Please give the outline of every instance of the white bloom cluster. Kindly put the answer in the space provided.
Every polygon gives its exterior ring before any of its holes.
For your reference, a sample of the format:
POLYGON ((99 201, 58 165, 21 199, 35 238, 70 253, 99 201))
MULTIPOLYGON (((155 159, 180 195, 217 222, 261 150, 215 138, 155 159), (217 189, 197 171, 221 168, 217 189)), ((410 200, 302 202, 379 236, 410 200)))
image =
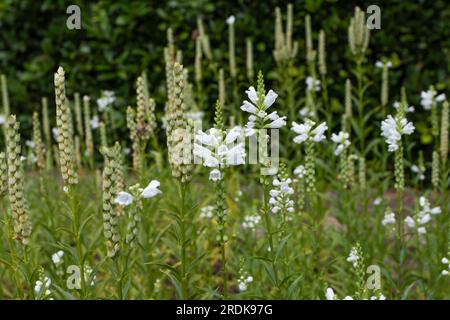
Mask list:
POLYGON ((395 214, 390 208, 387 209, 385 213, 382 221, 382 225, 384 226, 395 225, 396 221, 395 214))
POLYGON ((441 208, 437 207, 431 208, 428 200, 424 196, 420 196, 419 203, 420 209, 414 217, 408 216, 404 219, 406 224, 410 229, 416 228, 419 234, 423 234, 427 233, 425 225, 431 221, 432 215, 436 215, 441 213, 441 208))
POLYGON ((238 190, 237 190, 235 198, 234 197, 235 202, 238 202, 241 197, 242 197, 243 193, 240 189, 238 190))
POLYGON ((341 154, 344 150, 345 149, 350 146, 349 133, 342 131, 341 131, 337 134, 333 133, 331 137, 331 139, 335 144, 336 142, 337 146, 334 152, 335 155, 337 156, 341 154))
POLYGON ((234 127, 225 135, 223 131, 212 127, 207 133, 199 130, 195 136, 195 140, 193 154, 203 160, 203 166, 214 168, 210 173, 210 180, 215 181, 222 179, 220 171, 216 168, 227 166, 233 166, 245 164, 245 146, 241 143, 235 144, 235 142, 240 137, 243 131, 240 127, 234 127))
POLYGON ((200 209, 200 218, 209 219, 211 219, 213 217, 214 207, 212 206, 205 206, 200 209))
POLYGON ((294 172, 293 172, 295 176, 299 179, 303 179, 304 178, 306 174, 306 170, 304 165, 301 165, 297 166, 294 170, 294 172))
POLYGON ((388 151, 391 152, 398 150, 400 139, 401 141, 401 136, 405 134, 408 135, 412 134, 414 132, 415 128, 412 122, 408 122, 406 118, 395 119, 389 114, 386 120, 382 121, 381 126, 382 133, 381 134, 385 139, 388 146, 388 151))
MULTIPOLYGON (((251 130, 255 128, 262 129, 260 128, 278 129, 286 125, 287 116, 280 117, 277 113, 277 111, 274 111, 269 114, 267 113, 267 109, 272 106, 278 96, 278 94, 271 90, 266 94, 262 102, 264 103, 258 104, 258 96, 255 89, 252 85, 246 92, 248 97, 251 102, 245 100, 240 108, 242 110, 250 114, 246 128, 251 130), (262 108, 259 108, 258 105, 262 105, 262 108)), ((249 131, 249 135, 253 133, 253 131, 249 131)))
POLYGON ((429 89, 431 90, 421 92, 421 103, 422 107, 426 110, 431 110, 434 105, 438 102, 443 102, 446 98, 445 94, 441 94, 436 96, 437 92, 433 89, 429 89))
POLYGON ((381 204, 382 202, 382 198, 380 197, 378 197, 374 199, 373 204, 375 206, 377 206, 381 204))
POLYGON ((328 128, 326 122, 323 122, 319 125, 313 129, 316 123, 313 121, 307 118, 303 124, 298 124, 293 121, 291 130, 298 134, 293 141, 298 144, 300 144, 308 140, 316 142, 319 142, 326 139, 324 133, 328 128))
POLYGON ((226 23, 229 25, 231 25, 235 23, 235 19, 236 20, 234 15, 229 16, 226 20, 226 23))
POLYGON ((253 277, 251 276, 241 276, 238 280, 238 287, 241 293, 247 290, 248 284, 253 282, 253 277))
POLYGON ((51 256, 51 258, 54 264, 58 267, 62 262, 62 257, 64 256, 64 252, 61 250, 59 250, 51 256))
POLYGON ((46 298, 51 295, 52 291, 51 293, 50 287, 52 282, 50 278, 44 275, 43 275, 38 278, 40 279, 35 282, 34 290, 36 295, 37 300, 38 299, 46 298))
POLYGON ((90 286, 94 286, 96 278, 96 275, 92 276, 94 277, 91 276, 93 271, 92 267, 88 266, 90 265, 85 265, 84 268, 84 277, 86 282, 89 282, 90 280, 90 286))
POLYGON ((93 130, 95 130, 99 128, 100 124, 99 117, 96 115, 92 117, 89 122, 90 122, 90 125, 93 130))
POLYGON ((425 171, 424 169, 426 168, 420 168, 420 167, 416 165, 412 165, 411 167, 411 171, 418 174, 418 177, 420 181, 426 180, 425 179, 425 171))
MULTIPOLYGON (((156 196, 160 194, 162 194, 162 192, 159 188, 160 186, 160 182, 156 180, 151 180, 147 187, 143 189, 141 188, 139 189, 140 195, 141 197, 146 199, 155 197, 156 196)), ((114 203, 123 206, 127 206, 131 204, 132 204, 133 200, 134 200, 133 195, 127 192, 122 191, 118 193, 116 199, 115 197, 114 203)))
POLYGON ((253 214, 255 215, 248 215, 244 217, 244 221, 242 224, 243 228, 248 229, 255 229, 258 224, 259 224, 261 220, 261 216, 257 214, 253 214))
POLYGON ((299 113, 302 118, 309 117, 314 117, 315 114, 313 110, 311 110, 306 106, 301 109, 300 109, 299 113))
POLYGON ((270 195, 269 204, 271 208, 271 213, 277 213, 278 211, 285 212, 294 212, 294 201, 290 199, 291 195, 294 193, 294 189, 289 185, 292 183, 292 179, 288 178, 281 179, 275 178, 273 182, 274 189, 270 190, 270 195))
POLYGON ((57 128, 55 127, 53 127, 52 130, 52 134, 55 141, 59 141, 58 140, 59 133, 57 128))
POLYGON ((306 85, 307 85, 307 89, 308 91, 312 91, 313 90, 317 92, 321 90, 321 81, 317 79, 315 81, 313 77, 309 76, 308 76, 305 81, 306 85))
POLYGON ((114 103, 115 99, 115 93, 112 91, 107 91, 107 90, 102 92, 102 96, 98 99, 97 100, 97 104, 100 112, 101 112, 105 111, 107 107, 113 103, 114 103))
POLYGON ((378 60, 377 62, 376 60, 375 67, 380 68, 384 68, 386 66, 388 68, 392 68, 392 62, 390 61, 384 61, 386 62, 380 61, 378 60))
POLYGON ((450 273, 450 262, 448 258, 447 257, 443 257, 445 258, 442 258, 441 262, 443 262, 441 263, 447 266, 447 268, 443 270, 442 270, 441 274, 445 276, 449 275, 450 273))
POLYGON ((355 247, 352 247, 349 255, 346 260, 351 263, 352 263, 354 268, 356 268, 358 265, 358 263, 361 259, 360 253, 357 246, 353 246, 355 247))
MULTIPOLYGON (((412 106, 408 106, 408 104, 405 109, 406 112, 409 113, 413 113, 415 111, 415 107, 411 105, 412 106)), ((393 108, 397 110, 400 106, 400 103, 401 102, 397 101, 393 103, 393 108)))

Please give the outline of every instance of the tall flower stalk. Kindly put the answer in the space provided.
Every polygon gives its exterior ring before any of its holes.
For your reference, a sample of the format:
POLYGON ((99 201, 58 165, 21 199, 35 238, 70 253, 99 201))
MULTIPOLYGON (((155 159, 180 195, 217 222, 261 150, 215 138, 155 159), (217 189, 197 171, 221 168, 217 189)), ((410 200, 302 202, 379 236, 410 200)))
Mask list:
POLYGON ((398 252, 397 283, 397 293, 400 298, 402 290, 403 274, 403 252, 404 248, 403 239, 403 217, 402 219, 403 205, 404 177, 404 166, 402 136, 405 135, 411 135, 415 129, 412 122, 408 122, 405 116, 406 110, 406 103, 404 100, 400 105, 397 111, 395 118, 390 115, 381 124, 381 134, 385 139, 388 146, 388 151, 396 153, 394 163, 395 167, 394 171, 395 183, 395 188, 397 192, 397 200, 398 206, 397 210, 398 214, 397 225, 397 244, 398 252))
POLYGON ((364 70, 363 66, 367 49, 369 44, 370 34, 368 27, 367 29, 365 14, 359 7, 356 7, 348 29, 348 39, 350 50, 356 66, 355 72, 357 81, 356 92, 356 99, 358 110, 358 128, 357 133, 360 145, 360 152, 365 156, 365 135, 364 124, 369 119, 365 119, 364 108, 364 94, 365 90, 364 77, 364 70))

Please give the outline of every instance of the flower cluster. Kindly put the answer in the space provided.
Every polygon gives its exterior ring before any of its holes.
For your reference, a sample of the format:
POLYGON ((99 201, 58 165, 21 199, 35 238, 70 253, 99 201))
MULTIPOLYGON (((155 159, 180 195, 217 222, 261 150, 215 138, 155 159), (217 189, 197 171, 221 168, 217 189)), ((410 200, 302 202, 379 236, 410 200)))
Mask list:
POLYGON ((309 141, 319 142, 326 139, 325 132, 328 128, 326 122, 323 122, 319 125, 313 129, 316 123, 313 121, 307 118, 303 124, 298 124, 293 121, 291 130, 298 134, 293 141, 298 144, 301 144, 302 142, 309 141))
POLYGON ((416 228, 419 234, 423 234, 427 233, 425 225, 431 221, 432 215, 436 215, 441 213, 441 208, 437 207, 431 208, 428 200, 423 195, 419 200, 419 206, 420 208, 414 217, 408 216, 405 218, 405 222, 409 228, 416 228))
POLYGON ((349 255, 346 260, 351 263, 352 263, 353 267, 356 268, 358 267, 359 263, 361 260, 361 251, 359 247, 357 246, 353 246, 355 247, 352 247, 349 255))
POLYGON ((291 196, 294 192, 294 189, 289 185, 292 183, 292 179, 283 177, 278 177, 273 180, 273 184, 274 188, 270 191, 270 195, 269 204, 271 208, 271 213, 276 213, 280 211, 281 213, 292 212, 294 211, 294 202, 291 198, 291 196))
POLYGON ((102 91, 102 95, 98 100, 97 98, 97 103, 99 111, 102 112, 106 110, 109 105, 113 104, 116 98, 115 97, 115 93, 112 91, 104 90, 106 91, 102 91))
POLYGON ((341 131, 337 134, 333 133, 331 137, 331 139, 335 144, 336 142, 337 146, 334 152, 335 155, 337 156, 341 154, 344 150, 345 149, 350 146, 349 133, 342 131, 341 131))
POLYGON ((62 257, 64 256, 64 252, 61 250, 59 250, 51 256, 51 258, 56 267, 57 267, 62 264, 62 257))
MULTIPOLYGON (((162 193, 163 192, 159 189, 160 185, 160 182, 156 180, 152 180, 148 185, 147 187, 143 189, 139 189, 140 195, 141 197, 146 199, 149 198, 155 197, 157 195, 162 193)), ((114 199, 114 203, 123 206, 128 206, 132 204, 134 200, 134 199, 133 195, 129 193, 124 191, 120 191, 117 195, 118 196, 114 199)))
POLYGON ((310 76, 308 76, 305 81, 305 82, 307 86, 307 91, 314 91, 319 92, 321 89, 321 81, 310 76))
POLYGON ((375 66, 376 67, 381 69, 385 67, 389 68, 393 68, 391 67, 393 66, 391 61, 378 61, 380 60, 376 61, 375 66))
MULTIPOLYGON (((410 106, 406 105, 405 107, 405 111, 408 113, 413 113, 415 111, 415 107, 411 105, 410 106)), ((398 110, 401 105, 402 104, 398 101, 395 101, 393 104, 393 108, 397 110, 398 110)))
POLYGON ((200 218, 209 219, 211 219, 213 217, 214 207, 212 206, 207 206, 200 209, 200 218))
POLYGON ((411 167, 411 171, 415 173, 417 173, 418 177, 419 180, 421 181, 425 180, 425 174, 426 168, 424 166, 416 165, 412 165, 411 167))
POLYGON ((219 168, 229 166, 233 166, 245 164, 245 146, 241 143, 234 144, 241 135, 243 129, 236 127, 229 131, 226 135, 223 130, 212 128, 206 133, 199 130, 195 136, 195 140, 193 154, 203 160, 203 165, 207 167, 214 168, 210 173, 210 180, 215 181, 222 179, 219 168))
POLYGON ((261 220, 261 216, 257 214, 253 214, 255 215, 248 215, 244 217, 244 221, 242 224, 243 228, 248 229, 255 229, 258 224, 259 224, 261 220))
POLYGON ((35 283, 34 290, 36 297, 36 299, 47 299, 52 293, 50 289, 50 287, 52 282, 50 278, 46 276, 42 272, 39 277, 39 278, 35 283))
MULTIPOLYGON (((246 128, 250 130, 255 129, 277 129, 286 125, 286 116, 280 117, 276 111, 269 113, 267 111, 274 103, 279 95, 272 90, 265 94, 263 84, 262 74, 258 74, 258 93, 252 85, 246 92, 246 93, 250 101, 245 100, 240 108, 244 111, 250 113, 250 114, 246 128)), ((254 131, 249 131, 250 135, 254 131)))
POLYGON ((392 212, 391 208, 388 207, 384 215, 384 217, 382 221, 382 225, 386 227, 387 226, 395 225, 396 221, 395 214, 396 213, 392 212))
POLYGON ((399 143, 401 140, 401 136, 405 134, 408 135, 412 134, 414 132, 415 128, 412 122, 408 122, 406 118, 394 118, 389 114, 386 120, 382 121, 381 126, 382 133, 381 134, 386 140, 387 145, 388 143, 388 151, 391 152, 397 151, 399 147, 399 143))
POLYGON ((443 102, 446 98, 445 94, 443 94, 437 95, 437 92, 433 89, 435 88, 431 88, 427 91, 422 91, 421 94, 421 103, 422 107, 426 110, 430 110, 435 106, 437 102, 443 102))
POLYGON ((447 268, 443 270, 442 270, 441 274, 445 276, 449 275, 450 273, 450 262, 448 258, 447 257, 443 257, 445 258, 442 258, 441 262, 443 262, 441 263, 447 266, 447 268))

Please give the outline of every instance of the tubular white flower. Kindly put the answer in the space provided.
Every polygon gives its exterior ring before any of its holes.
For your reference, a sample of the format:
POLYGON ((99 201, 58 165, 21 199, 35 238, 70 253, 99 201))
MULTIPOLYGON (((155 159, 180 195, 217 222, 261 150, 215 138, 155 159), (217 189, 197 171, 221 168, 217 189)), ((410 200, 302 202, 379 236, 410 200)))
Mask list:
POLYGON ((305 81, 306 85, 307 85, 307 89, 308 91, 312 91, 313 90, 317 92, 321 90, 321 81, 317 79, 314 81, 313 77, 309 76, 308 76, 305 81))
POLYGON ((234 15, 229 16, 226 20, 226 23, 229 25, 231 25, 235 23, 235 19, 236 20, 234 15))
POLYGON ((154 197, 159 194, 162 194, 162 191, 158 189, 160 185, 160 182, 156 180, 152 180, 146 188, 142 191, 141 196, 144 198, 150 198, 154 197))
POLYGON ((337 146, 334 152, 335 155, 337 156, 341 154, 343 150, 349 146, 350 146, 349 135, 347 132, 341 131, 337 134, 333 133, 331 137, 331 139, 335 144, 336 142, 337 146))
POLYGON ((123 192, 119 192, 116 198, 115 197, 114 203, 123 206, 127 206, 133 203, 133 196, 129 193, 125 192, 121 191, 123 192))
POLYGON ((324 122, 319 125, 314 129, 312 129, 316 123, 310 119, 306 119, 304 124, 297 124, 296 122, 292 122, 292 126, 291 130, 298 134, 293 141, 298 144, 300 144, 305 141, 308 140, 316 142, 319 142, 327 138, 324 133, 328 128, 326 122, 324 122))
POLYGON ((194 155, 202 159, 204 166, 215 168, 245 164, 245 146, 241 143, 234 145, 233 144, 240 136, 244 134, 244 129, 237 127, 235 127, 228 132, 225 136, 223 132, 214 128, 210 129, 207 133, 200 131, 195 135, 194 152, 193 150, 194 155))
POLYGON ((381 124, 381 130, 382 130, 381 134, 385 139, 388 146, 388 151, 393 152, 398 149, 400 140, 401 140, 401 136, 405 134, 408 135, 412 134, 414 132, 415 128, 412 122, 408 122, 406 118, 396 119, 393 118, 392 115, 388 115, 387 119, 383 120, 381 124))

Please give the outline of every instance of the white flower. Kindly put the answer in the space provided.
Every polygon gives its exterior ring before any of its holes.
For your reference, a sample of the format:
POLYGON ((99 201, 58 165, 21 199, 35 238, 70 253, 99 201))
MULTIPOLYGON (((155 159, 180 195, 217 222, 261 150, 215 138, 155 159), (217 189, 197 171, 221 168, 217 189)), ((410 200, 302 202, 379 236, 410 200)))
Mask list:
POLYGON ((341 154, 343 150, 349 146, 350 146, 349 135, 347 132, 341 131, 336 135, 335 133, 332 134, 331 139, 333 142, 337 144, 337 146, 334 152, 335 155, 337 156, 341 154))
POLYGON ((335 300, 335 296, 334 292, 332 288, 327 288, 326 291, 326 296, 327 300, 335 300))
POLYGON ((247 125, 246 123, 246 128, 250 129, 254 129, 257 121, 259 120, 259 125, 263 127, 257 129, 265 128, 276 129, 280 128, 286 125, 287 116, 280 117, 276 111, 269 114, 267 113, 267 109, 273 105, 279 95, 272 90, 271 90, 265 95, 263 99, 262 104, 259 103, 258 98, 257 92, 252 85, 246 92, 247 95, 250 101, 245 100, 240 108, 244 111, 250 113, 249 119, 247 125))
POLYGON ((207 206, 200 209, 200 218, 204 218, 211 219, 213 216, 214 207, 212 206, 207 206))
POLYGON ((0 114, 0 125, 4 125, 6 122, 6 117, 2 114, 0 114))
POLYGON ((406 118, 395 119, 389 114, 386 120, 382 121, 381 126, 381 130, 382 130, 381 134, 385 139, 388 146, 388 152, 395 152, 398 148, 398 143, 400 142, 402 134, 410 135, 415 130, 414 126, 412 122, 408 122, 406 118))
POLYGON ((391 68, 392 66, 392 62, 390 61, 383 62, 381 61, 376 61, 375 66, 378 68, 384 68, 386 66, 387 68, 391 68))
POLYGON ((311 110, 307 107, 302 107, 304 108, 300 109, 299 113, 302 118, 309 117, 314 117, 314 113, 315 114, 313 110, 311 110))
POLYGON ((305 165, 301 165, 297 166, 294 170, 294 175, 298 177, 300 179, 304 178, 304 177, 306 174, 306 170, 304 166, 305 165))
POLYGON ((64 256, 64 252, 61 250, 57 251, 59 252, 54 253, 51 257, 51 258, 53 262, 56 266, 60 265, 62 262, 62 257, 64 256))
POLYGON ((53 138, 57 141, 58 141, 59 133, 57 128, 55 127, 53 128, 52 129, 53 138))
POLYGON ((374 198, 373 205, 377 206, 381 204, 382 200, 382 199, 381 197, 377 197, 375 200, 374 198))
POLYGON ((248 215, 244 217, 244 221, 242 224, 243 228, 248 229, 255 229, 257 225, 258 224, 259 224, 261 220, 261 216, 256 214, 254 215, 248 215))
POLYGON ((346 296, 343 300, 352 300, 354 299, 350 296, 346 296))
POLYGON ((449 275, 449 271, 447 270, 442 270, 441 274, 445 276, 449 275))
POLYGON ((247 290, 247 286, 246 283, 242 282, 239 282, 238 285, 240 291, 242 292, 247 290))
POLYGON ((26 140, 25 145, 32 149, 36 148, 35 147, 35 143, 34 142, 30 140, 26 140))
POLYGON ((352 263, 354 268, 356 268, 360 259, 361 259, 358 247, 357 246, 353 246, 355 247, 352 247, 349 255, 346 260, 351 263, 352 263))
POLYGON ((245 146, 241 143, 233 145, 236 140, 241 136, 244 135, 244 129, 237 127, 231 129, 225 136, 225 132, 214 128, 211 129, 206 133, 199 130, 195 136, 195 140, 193 154, 203 160, 203 165, 207 167, 217 168, 227 166, 233 166, 245 164, 245 146))
POLYGON ((313 90, 317 92, 320 91, 321 87, 321 81, 317 79, 315 81, 313 77, 309 76, 308 76, 305 81, 306 85, 307 85, 307 89, 308 91, 312 91, 313 90))
MULTIPOLYGON (((413 113, 415 111, 415 107, 413 106, 406 106, 405 111, 408 113, 413 113)), ((397 110, 400 106, 400 102, 397 101, 393 103, 393 107, 397 110)))
POLYGON ((444 264, 449 264, 450 262, 445 256, 444 258, 442 258, 441 262, 444 264))
POLYGON ((274 189, 270 190, 269 194, 270 194, 269 204, 272 213, 276 213, 281 210, 282 213, 293 212, 294 210, 294 202, 291 198, 291 196, 294 192, 294 189, 289 185, 292 183, 292 179, 288 178, 274 178, 273 181, 274 189))
POLYGON ((384 226, 391 225, 395 225, 396 220, 395 215, 393 212, 388 210, 387 212, 386 210, 384 217, 382 221, 382 225, 384 226))
POLYGON ((293 121, 291 130, 298 134, 293 140, 295 143, 300 144, 305 141, 310 140, 310 141, 319 142, 326 139, 324 133, 328 128, 325 121, 313 129, 315 122, 309 119, 306 119, 304 124, 298 124, 293 121))
POLYGON ((97 104, 100 112, 101 112, 105 111, 108 106, 112 104, 115 100, 115 95, 113 91, 103 91, 102 93, 102 97, 98 99, 97 100, 97 104))
POLYGON ((419 234, 425 234, 426 232, 426 228, 424 227, 419 227, 417 230, 419 234))
POLYGON ((231 25, 235 23, 235 19, 236 20, 234 15, 229 16, 226 20, 226 23, 229 25, 231 25))
POLYGON ((209 176, 209 180, 216 182, 216 181, 221 180, 221 173, 219 169, 214 169, 210 172, 209 176))
POLYGON ((89 122, 90 122, 90 125, 93 130, 98 129, 100 125, 99 121, 99 117, 95 115, 95 116, 92 117, 89 122))
POLYGON ((407 216, 405 219, 405 221, 406 225, 410 228, 414 228, 416 224, 415 223, 414 219, 410 216, 407 216))
POLYGON ((441 94, 437 96, 435 95, 437 94, 433 87, 432 89, 431 87, 428 91, 422 91, 421 94, 421 103, 422 107, 426 110, 429 110, 433 108, 436 104, 436 102, 443 102, 446 98, 445 94, 441 94))
POLYGON ((133 203, 133 196, 129 193, 125 192, 121 191, 123 192, 119 192, 116 198, 115 197, 114 203, 123 206, 127 206, 133 203))
POLYGON ((157 195, 162 193, 163 192, 159 190, 160 182, 156 180, 152 180, 146 188, 142 191, 141 196, 144 198, 151 198, 157 195))

